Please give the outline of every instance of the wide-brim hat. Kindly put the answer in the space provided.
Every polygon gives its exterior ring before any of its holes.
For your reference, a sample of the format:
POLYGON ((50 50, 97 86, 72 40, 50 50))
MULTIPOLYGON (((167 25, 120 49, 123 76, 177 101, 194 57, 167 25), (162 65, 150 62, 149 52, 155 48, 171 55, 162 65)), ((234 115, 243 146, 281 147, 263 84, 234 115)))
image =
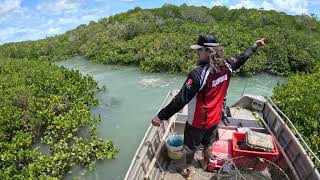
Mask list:
POLYGON ((217 38, 212 34, 208 34, 204 35, 199 35, 198 41, 197 44, 195 44, 191 46, 190 47, 190 48, 195 49, 199 49, 205 47, 217 47, 219 46, 219 42, 217 38))

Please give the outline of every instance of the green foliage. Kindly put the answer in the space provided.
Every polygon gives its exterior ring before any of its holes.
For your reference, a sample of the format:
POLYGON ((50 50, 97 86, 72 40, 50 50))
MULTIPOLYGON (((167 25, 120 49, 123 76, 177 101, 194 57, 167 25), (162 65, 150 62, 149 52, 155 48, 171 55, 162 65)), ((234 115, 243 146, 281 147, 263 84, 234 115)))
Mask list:
POLYGON ((315 67, 312 74, 295 74, 290 76, 287 83, 279 85, 274 89, 274 94, 272 98, 279 107, 293 122, 298 131, 300 132, 306 141, 317 155, 320 156, 320 116, 320 108, 319 104, 320 100, 320 66, 315 67))
POLYGON ((88 107, 97 104, 97 100, 93 95, 100 90, 95 81, 89 76, 81 76, 80 71, 69 70, 53 65, 47 61, 15 59, 0 59, 0 102, 0 179, 48 179, 61 178, 73 168, 77 165, 93 169, 95 161, 103 159, 113 159, 118 151, 111 141, 105 141, 98 138, 98 133, 95 126, 99 119, 91 115, 88 107), (48 147, 48 153, 40 149, 39 144, 48 147), (80 133, 87 129, 89 134, 80 133))
POLYGON ((195 65, 195 53, 190 50, 189 46, 196 42, 197 35, 212 32, 217 34, 226 50, 227 56, 237 55, 253 44, 258 38, 267 37, 268 45, 257 53, 239 72, 246 74, 251 74, 264 71, 276 74, 282 74, 286 75, 292 72, 308 72, 314 65, 320 54, 320 23, 312 16, 291 16, 281 12, 250 9, 238 9, 230 10, 225 7, 218 6, 210 9, 206 7, 164 5, 162 8, 148 9, 135 8, 126 12, 102 19, 97 22, 92 22, 88 25, 81 25, 77 28, 62 35, 35 41, 29 41, 17 43, 11 43, 0 46, 0 56, 16 58, 29 58, 53 61, 79 55, 85 56, 94 61, 98 62, 116 64, 135 64, 140 66, 144 71, 155 72, 185 73, 195 65))
POLYGON ((240 70, 240 74, 252 74, 263 71, 276 74, 285 75, 295 72, 312 72, 312 74, 301 74, 291 75, 287 84, 279 85, 274 91, 273 99, 284 112, 290 117, 316 153, 319 155, 319 115, 320 68, 311 69, 320 62, 320 24, 314 16, 291 16, 281 12, 250 9, 238 9, 230 10, 225 7, 218 6, 210 9, 206 7, 164 5, 163 7, 154 9, 145 9, 137 8, 78 27, 64 34, 36 41, 28 41, 16 43, 10 43, 0 46, 0 57, 36 59, 41 61, 33 61, 6 59, 0 61, 0 89, 1 93, 0 116, 0 179, 11 177, 18 179, 45 179, 49 177, 61 177, 77 164, 92 167, 95 161, 101 159, 113 159, 117 151, 111 142, 98 139, 94 123, 98 120, 89 113, 89 106, 97 103, 93 96, 97 89, 97 84, 88 76, 83 77, 76 71, 68 71, 52 65, 44 61, 54 61, 80 55, 85 56, 92 61, 111 64, 136 64, 144 71, 155 72, 186 73, 195 66, 196 54, 188 47, 196 42, 198 35, 211 32, 216 34, 225 48, 227 56, 237 55, 252 45, 255 40, 266 36, 268 45, 256 53, 240 70), (39 142, 46 144, 50 151, 48 156, 33 145, 39 142), (90 127, 90 136, 86 138, 78 135, 80 130, 86 127, 90 127))

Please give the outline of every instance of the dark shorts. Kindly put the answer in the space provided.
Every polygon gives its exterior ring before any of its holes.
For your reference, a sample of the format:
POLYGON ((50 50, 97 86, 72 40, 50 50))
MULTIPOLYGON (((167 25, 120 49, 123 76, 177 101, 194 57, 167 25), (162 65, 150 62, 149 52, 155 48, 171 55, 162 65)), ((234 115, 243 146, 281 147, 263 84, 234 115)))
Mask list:
POLYGON ((188 123, 186 123, 184 133, 184 145, 188 147, 189 150, 193 151, 197 150, 195 149, 200 146, 201 143, 205 148, 211 146, 217 139, 218 141, 218 124, 215 125, 208 129, 202 129, 196 128, 192 126, 188 123))

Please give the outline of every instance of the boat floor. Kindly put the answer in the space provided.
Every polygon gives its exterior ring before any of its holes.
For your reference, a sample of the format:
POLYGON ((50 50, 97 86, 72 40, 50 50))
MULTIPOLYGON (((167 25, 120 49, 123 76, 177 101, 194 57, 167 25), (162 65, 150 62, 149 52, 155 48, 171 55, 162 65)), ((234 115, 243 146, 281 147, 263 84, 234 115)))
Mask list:
MULTIPOLYGON (((165 169, 165 171, 161 179, 168 180, 184 180, 185 178, 180 174, 176 171, 177 167, 185 167, 185 157, 179 160, 169 160, 165 169)), ((194 180, 204 180, 215 179, 214 175, 215 176, 218 172, 208 172, 204 170, 201 166, 199 161, 195 158, 192 164, 192 172, 189 179, 194 180)), ((247 109, 236 107, 231 107, 230 110, 233 118, 257 121, 262 116, 258 113, 256 113, 247 109)), ((231 131, 229 132, 218 135, 221 139, 225 138, 222 136, 232 136, 231 131)), ((178 132, 183 133, 184 129, 184 127, 175 127, 175 131, 178 132)), ((202 152, 198 151, 195 156, 196 158, 197 154, 201 153, 202 152)))
MULTIPOLYGON (((163 177, 164 180, 185 180, 185 179, 182 175, 178 173, 176 169, 178 168, 185 167, 185 158, 183 158, 179 160, 170 160, 167 168, 165 173, 163 177)), ((189 178, 187 179, 194 180, 204 180, 213 179, 213 176, 217 173, 204 171, 201 167, 200 163, 198 160, 194 159, 194 160, 191 167, 192 171, 189 178)), ((201 152, 196 152, 199 153, 201 152)))
POLYGON ((259 112, 255 111, 253 111, 246 109, 238 107, 231 107, 230 110, 230 112, 233 118, 240 119, 251 120, 256 121, 260 119, 258 118, 262 118, 262 116, 259 112))

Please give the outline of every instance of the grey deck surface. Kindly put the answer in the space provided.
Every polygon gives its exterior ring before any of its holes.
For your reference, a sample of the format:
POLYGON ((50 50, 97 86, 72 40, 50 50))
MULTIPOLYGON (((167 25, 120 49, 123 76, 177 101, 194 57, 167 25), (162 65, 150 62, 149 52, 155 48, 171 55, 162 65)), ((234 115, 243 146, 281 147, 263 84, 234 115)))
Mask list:
MULTIPOLYGON (((164 176, 164 180, 185 180, 185 178, 178 173, 177 174, 176 168, 179 167, 184 167, 185 165, 185 158, 183 158, 179 160, 171 160, 171 161, 168 167, 167 171, 164 176)), ((212 179, 215 174, 216 173, 208 172, 204 171, 201 167, 199 161, 195 159, 192 164, 192 171, 189 179, 192 180, 205 180, 212 179)), ((200 153, 199 151, 198 153, 200 153)))
POLYGON ((240 119, 253 120, 257 120, 257 117, 255 117, 254 112, 253 112, 249 110, 237 107, 233 107, 229 109, 231 110, 230 111, 233 118, 240 119))

